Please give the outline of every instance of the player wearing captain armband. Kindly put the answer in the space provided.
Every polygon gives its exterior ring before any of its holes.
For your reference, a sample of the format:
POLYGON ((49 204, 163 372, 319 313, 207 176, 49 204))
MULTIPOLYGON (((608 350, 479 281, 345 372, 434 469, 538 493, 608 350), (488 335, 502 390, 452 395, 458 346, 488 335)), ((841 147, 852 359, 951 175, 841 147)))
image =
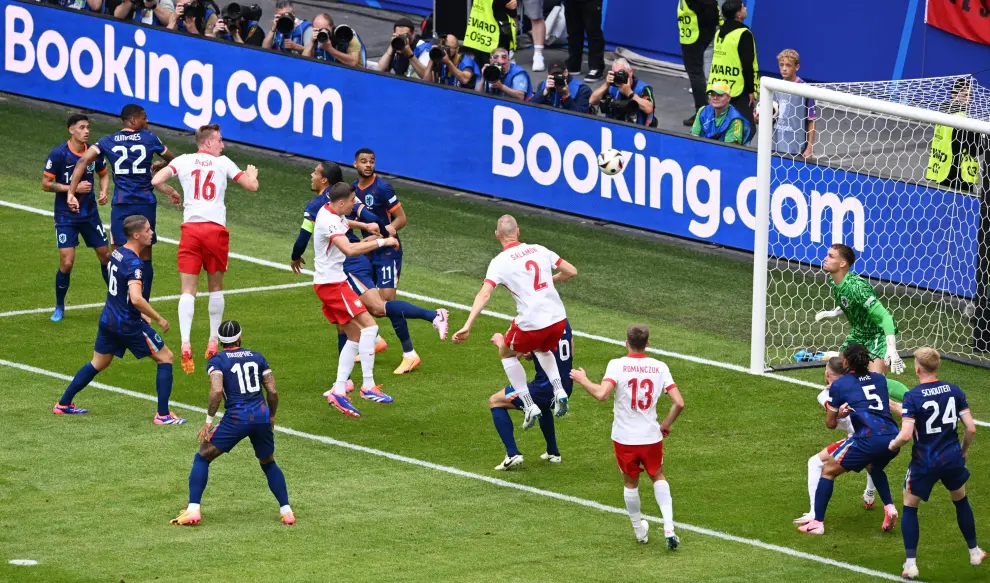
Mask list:
POLYGON ((856 259, 853 249, 843 244, 834 244, 829 249, 823 264, 823 270, 829 274, 831 295, 838 305, 834 310, 818 312, 815 317, 816 322, 826 318, 834 318, 844 313, 853 328, 840 350, 844 351, 847 346, 853 343, 863 344, 869 352, 871 359, 869 367, 870 372, 902 374, 906 366, 897 351, 896 338, 897 328, 891 315, 882 304, 869 282, 857 274, 850 271, 856 259))

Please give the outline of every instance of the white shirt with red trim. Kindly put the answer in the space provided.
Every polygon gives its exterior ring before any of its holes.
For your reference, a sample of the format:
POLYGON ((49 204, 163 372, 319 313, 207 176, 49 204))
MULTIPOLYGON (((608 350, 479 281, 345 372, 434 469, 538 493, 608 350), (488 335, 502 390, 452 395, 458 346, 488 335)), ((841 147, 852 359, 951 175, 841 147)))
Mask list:
POLYGON ((338 237, 344 237, 348 231, 348 225, 345 217, 335 214, 330 208, 328 203, 319 210, 315 219, 313 235, 314 245, 314 284, 339 283, 347 281, 343 266, 346 256, 332 241, 338 237))
MULTIPOLYGON (((836 429, 846 432, 848 437, 852 437, 855 432, 851 417, 847 417, 838 419, 836 429)), ((829 400, 829 389, 825 388, 818 396, 818 402, 827 410, 826 404, 829 400)))
POLYGON ((502 252, 491 261, 486 276, 485 281, 495 286, 501 285, 507 288, 512 294, 517 307, 516 326, 521 330, 527 331, 540 330, 566 319, 566 311, 553 282, 553 270, 557 268, 562 260, 557 254, 540 245, 526 244, 516 242, 505 247, 502 252))
POLYGON ((613 411, 614 417, 611 436, 613 441, 627 445, 637 445, 652 444, 662 441, 662 436, 656 410, 657 404, 661 396, 672 388, 676 387, 666 364, 656 359, 640 354, 630 354, 624 357, 610 360, 602 383, 609 382, 615 386, 613 411))
POLYGON ((200 151, 195 153, 180 155, 170 162, 169 167, 180 180, 184 197, 184 223, 212 222, 225 226, 226 220, 225 193, 228 179, 235 181, 241 176, 242 172, 235 163, 225 156, 215 157, 208 153, 200 151))

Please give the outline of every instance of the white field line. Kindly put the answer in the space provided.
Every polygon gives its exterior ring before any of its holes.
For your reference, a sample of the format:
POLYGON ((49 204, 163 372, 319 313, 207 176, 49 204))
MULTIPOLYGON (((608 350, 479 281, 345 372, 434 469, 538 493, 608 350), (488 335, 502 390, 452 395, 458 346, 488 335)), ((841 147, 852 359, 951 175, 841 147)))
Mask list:
MULTIPOLYGON (((824 385, 773 373, 753 374, 747 367, 648 347, 647 352, 666 357, 733 371, 754 376, 771 378, 779 381, 819 390, 823 389, 824 385)), ((397 295, 465 311, 470 311, 470 306, 397 289, 397 295)), ((236 253, 230 253, 229 257, 255 264, 291 272, 291 267, 285 264, 236 253)), ((572 335, 622 347, 626 346, 623 341, 573 330, 572 335)), ((54 216, 54 212, 0 200, 0 205, 45 216, 54 216)), ((481 314, 511 322, 513 316, 488 310, 484 310, 481 314)), ((159 241, 178 245, 177 240, 159 237, 159 241)), ((990 423, 973 419, 977 425, 990 427, 990 423)), ((303 269, 302 274, 313 275, 313 270, 303 269)))
MULTIPOLYGON (((307 281, 294 283, 245 288, 238 288, 222 291, 225 296, 230 295, 268 291, 290 289, 301 287, 311 287, 312 283, 307 281)), ((0 312, 0 318, 31 314, 46 313, 51 313, 56 308, 52 307, 40 308, 4 312, 0 312)), ((65 311, 98 308, 104 307, 105 302, 75 305, 70 305, 65 307, 65 311)), ((154 297, 149 300, 154 303, 157 302, 170 301, 179 299, 181 295, 170 295, 166 296, 154 297)), ((208 297, 210 292, 198 292, 196 297, 208 297)))
MULTIPOLYGON (((330 437, 303 432, 281 425, 274 427, 276 431, 289 435, 421 467, 444 473, 466 478, 578 505, 608 513, 626 515, 625 509, 577 497, 507 481, 446 466, 334 439, 330 437)), ((677 522, 676 528, 791 556, 891 581, 904 581, 900 577, 890 574, 773 544, 754 539, 739 537, 719 531, 677 522)), ((63 374, 7 360, 0 359, 0 365, 69 382, 73 377, 63 374)), ((89 386, 119 394, 153 402, 158 400, 154 396, 97 382, 91 382, 89 386)), ((169 401, 172 407, 205 414, 207 409, 173 401, 169 401)), ((662 523, 661 518, 644 515, 645 518, 655 523, 662 523)))

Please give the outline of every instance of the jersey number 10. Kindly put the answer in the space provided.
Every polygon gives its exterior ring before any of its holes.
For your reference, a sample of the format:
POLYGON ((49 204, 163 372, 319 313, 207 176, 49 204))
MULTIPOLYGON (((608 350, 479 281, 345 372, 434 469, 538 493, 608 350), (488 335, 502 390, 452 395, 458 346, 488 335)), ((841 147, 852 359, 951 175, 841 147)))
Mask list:
POLYGON ((210 171, 205 175, 205 180, 202 180, 202 172, 199 168, 190 172, 194 179, 194 199, 197 200, 201 198, 208 201, 213 200, 216 195, 216 186, 212 180, 214 172, 210 171))
POLYGON ((242 363, 238 362, 231 367, 231 371, 236 374, 241 394, 258 392, 260 389, 260 385, 258 367, 257 363, 253 362, 244 362, 242 368, 242 363))

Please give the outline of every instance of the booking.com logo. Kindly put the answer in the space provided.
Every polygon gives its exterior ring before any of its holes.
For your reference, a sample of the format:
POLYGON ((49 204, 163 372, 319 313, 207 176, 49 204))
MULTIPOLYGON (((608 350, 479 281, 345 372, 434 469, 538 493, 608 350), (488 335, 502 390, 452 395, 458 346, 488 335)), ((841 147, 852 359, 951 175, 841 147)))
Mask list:
POLYGON ((197 128, 229 114, 239 122, 250 123, 259 120, 275 130, 291 125, 292 132, 323 138, 324 132, 324 111, 330 107, 330 138, 342 142, 342 102, 340 94, 332 88, 322 89, 313 84, 287 83, 278 77, 268 76, 259 81, 249 70, 236 70, 220 87, 221 95, 214 99, 214 66, 191 58, 181 64, 172 54, 142 50, 148 39, 143 28, 133 27, 132 42, 117 38, 117 29, 111 24, 104 24, 102 39, 80 36, 70 43, 62 34, 49 28, 35 35, 35 19, 29 10, 21 6, 7 5, 4 16, 4 68, 6 73, 31 74, 35 69, 51 82, 62 82, 70 77, 80 88, 91 89, 101 85, 104 91, 155 103, 165 98, 172 107, 184 107, 183 123, 190 128, 197 128), (167 87, 167 95, 160 94, 167 87))

